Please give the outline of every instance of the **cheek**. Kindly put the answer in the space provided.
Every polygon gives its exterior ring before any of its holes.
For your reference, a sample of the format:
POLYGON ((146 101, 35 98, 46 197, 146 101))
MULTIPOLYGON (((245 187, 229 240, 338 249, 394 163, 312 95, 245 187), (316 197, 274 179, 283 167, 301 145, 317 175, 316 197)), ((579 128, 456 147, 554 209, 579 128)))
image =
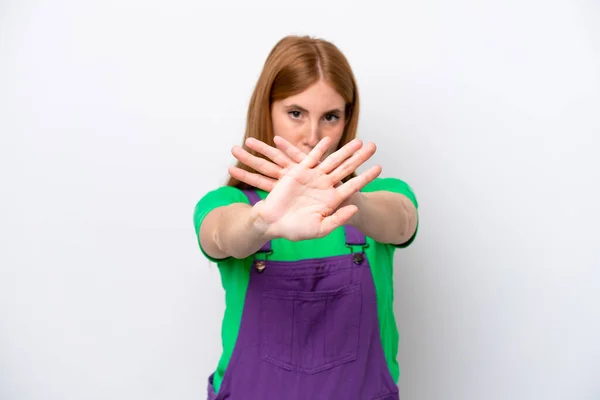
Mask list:
POLYGON ((332 142, 336 145, 331 147, 336 148, 338 147, 344 132, 344 124, 340 124, 333 127, 329 130, 328 129, 327 136, 329 136, 332 140, 332 142))
POLYGON ((293 143, 295 142, 296 132, 296 127, 293 122, 287 118, 279 116, 273 118, 273 131, 274 135, 280 136, 289 141, 293 143))

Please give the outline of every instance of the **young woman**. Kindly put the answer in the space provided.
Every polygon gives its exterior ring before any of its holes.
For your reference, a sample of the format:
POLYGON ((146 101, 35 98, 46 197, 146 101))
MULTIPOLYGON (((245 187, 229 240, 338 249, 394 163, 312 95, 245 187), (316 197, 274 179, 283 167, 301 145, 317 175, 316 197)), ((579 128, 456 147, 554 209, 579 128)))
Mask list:
POLYGON ((382 167, 374 166, 359 174, 354 171, 374 154, 376 145, 355 139, 359 112, 359 99, 355 79, 347 59, 331 42, 307 37, 288 36, 279 41, 268 56, 250 102, 244 146, 231 149, 238 165, 229 169, 231 178, 227 184, 205 195, 195 207, 194 222, 201 250, 206 257, 218 265, 226 295, 226 307, 222 327, 223 352, 215 372, 209 377, 208 398, 237 400, 304 399, 351 400, 398 399, 399 366, 397 362, 398 334, 393 311, 393 256, 396 248, 408 246, 414 239, 418 226, 417 201, 409 185, 396 178, 378 178, 382 167))

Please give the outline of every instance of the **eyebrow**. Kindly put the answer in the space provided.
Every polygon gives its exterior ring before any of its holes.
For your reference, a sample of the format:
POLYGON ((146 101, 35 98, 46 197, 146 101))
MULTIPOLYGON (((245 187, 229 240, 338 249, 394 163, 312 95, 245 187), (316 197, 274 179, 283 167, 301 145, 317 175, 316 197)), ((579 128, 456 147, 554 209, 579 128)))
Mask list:
MULTIPOLYGON (((286 109, 297 109, 308 114, 309 114, 308 110, 305 109, 296 104, 292 104, 287 106, 286 105, 286 109)), ((327 114, 336 113, 341 114, 343 113, 342 110, 336 108, 336 109, 329 110, 322 114, 327 114)))

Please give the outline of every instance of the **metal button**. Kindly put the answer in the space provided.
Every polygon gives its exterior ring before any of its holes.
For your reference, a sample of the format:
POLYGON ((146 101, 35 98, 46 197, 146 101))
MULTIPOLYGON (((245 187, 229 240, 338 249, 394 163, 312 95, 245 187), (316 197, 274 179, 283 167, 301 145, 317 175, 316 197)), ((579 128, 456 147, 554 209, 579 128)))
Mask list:
POLYGON ((356 253, 354 254, 353 255, 353 262, 358 265, 362 264, 362 263, 364 260, 364 255, 361 253, 356 253))
POLYGON ((256 261, 255 265, 256 269, 259 273, 263 271, 266 267, 266 265, 264 261, 256 261))

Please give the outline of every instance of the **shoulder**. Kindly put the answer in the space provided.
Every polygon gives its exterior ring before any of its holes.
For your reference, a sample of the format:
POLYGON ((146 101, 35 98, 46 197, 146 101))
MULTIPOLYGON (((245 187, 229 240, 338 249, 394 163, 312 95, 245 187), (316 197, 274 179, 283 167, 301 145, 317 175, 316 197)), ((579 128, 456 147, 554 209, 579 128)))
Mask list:
POLYGON ((393 177, 386 177, 384 178, 377 178, 365 186, 362 191, 364 192, 389 191, 405 195, 407 197, 411 200, 416 207, 418 207, 417 199, 415 193, 413 189, 408 183, 403 180, 393 177))
POLYGON ((227 203, 244 202, 248 203, 248 200, 243 191, 235 187, 229 186, 222 186, 206 193, 197 203, 196 207, 201 206, 206 204, 219 203, 227 203))

